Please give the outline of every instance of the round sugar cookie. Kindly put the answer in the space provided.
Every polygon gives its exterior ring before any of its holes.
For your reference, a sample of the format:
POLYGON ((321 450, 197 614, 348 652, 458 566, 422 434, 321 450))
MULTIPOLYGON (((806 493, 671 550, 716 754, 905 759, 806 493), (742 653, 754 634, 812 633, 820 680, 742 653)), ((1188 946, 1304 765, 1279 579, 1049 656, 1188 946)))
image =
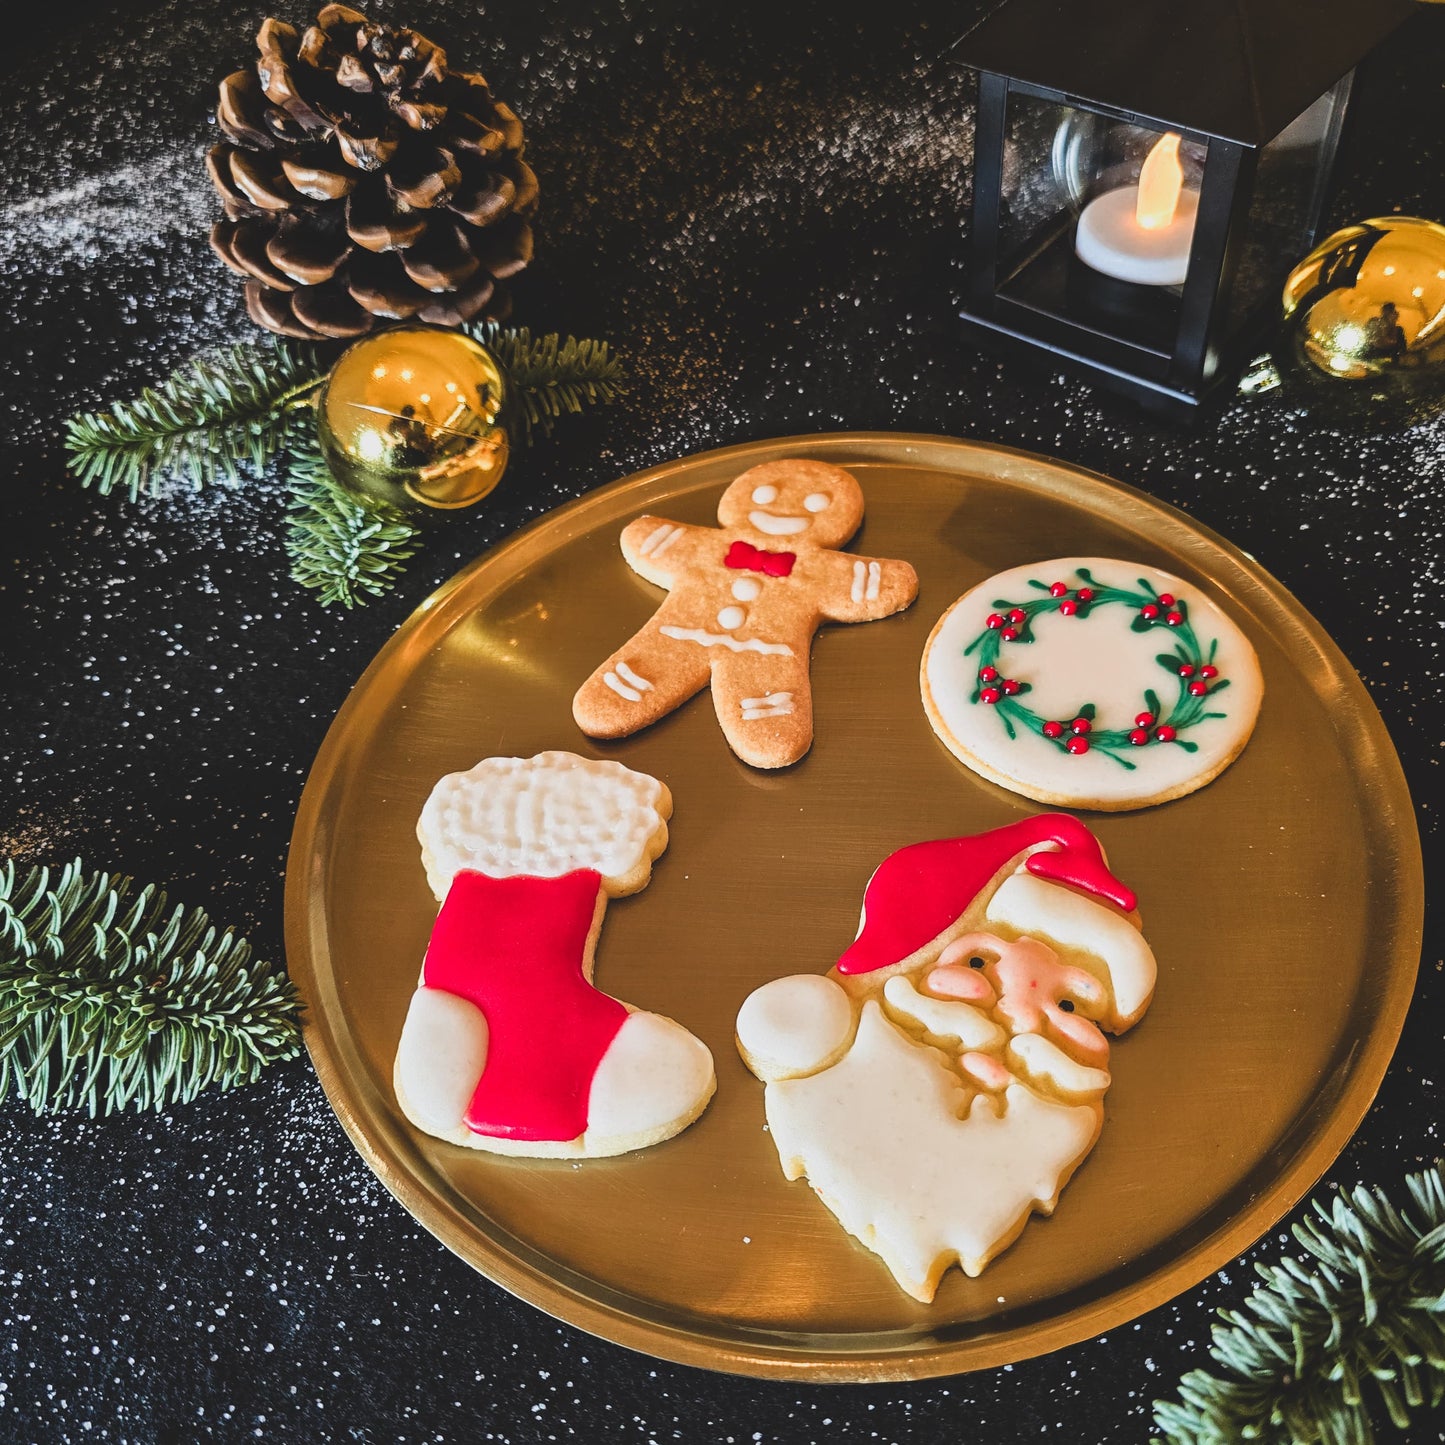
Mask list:
POLYGON ((920 676, 923 703, 933 728, 954 755, 985 778, 1024 796, 1049 804, 1116 812, 1181 797, 1209 783, 1238 756, 1252 732, 1264 692, 1256 653, 1241 631, 1200 588, 1158 569, 1111 558, 1067 558, 1033 563, 994 575, 959 598, 939 619, 924 649, 920 676))

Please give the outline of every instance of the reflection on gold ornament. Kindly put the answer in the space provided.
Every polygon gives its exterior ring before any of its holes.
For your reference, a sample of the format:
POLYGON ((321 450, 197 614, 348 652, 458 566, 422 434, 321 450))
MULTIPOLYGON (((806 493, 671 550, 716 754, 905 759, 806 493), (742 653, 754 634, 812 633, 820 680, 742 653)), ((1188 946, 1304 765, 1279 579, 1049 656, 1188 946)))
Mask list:
POLYGON ((1401 384, 1419 383, 1445 391, 1445 225, 1412 217, 1390 217, 1366 220, 1335 233, 1308 255, 1291 273, 1284 290, 1283 311, 1293 352, 1324 375, 1346 381, 1369 382, 1399 378, 1401 384))
POLYGON ((491 492, 506 469, 510 448, 506 424, 507 378, 495 358, 483 345, 460 332, 430 327, 408 326, 389 329, 364 339, 346 351, 333 368, 318 399, 318 433, 323 453, 338 482, 363 499, 396 507, 454 509, 473 505, 491 492))

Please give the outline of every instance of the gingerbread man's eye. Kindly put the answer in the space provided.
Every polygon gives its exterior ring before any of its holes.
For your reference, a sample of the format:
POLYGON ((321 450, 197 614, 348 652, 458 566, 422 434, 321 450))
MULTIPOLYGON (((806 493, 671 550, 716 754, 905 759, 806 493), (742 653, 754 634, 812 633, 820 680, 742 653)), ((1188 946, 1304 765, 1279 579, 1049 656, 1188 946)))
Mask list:
POLYGON ((1058 1006, 1061 1010, 1067 1013, 1072 1013, 1075 1009, 1075 1003, 1071 1000, 1066 998, 1059 1001, 1058 1006))
POLYGON ((751 495, 751 499, 755 504, 766 505, 773 503, 777 499, 778 491, 777 486, 769 485, 760 485, 754 489, 751 495))
POLYGON ((826 509, 830 504, 831 499, 828 495, 821 493, 808 494, 804 501, 804 508, 811 513, 818 513, 826 509))

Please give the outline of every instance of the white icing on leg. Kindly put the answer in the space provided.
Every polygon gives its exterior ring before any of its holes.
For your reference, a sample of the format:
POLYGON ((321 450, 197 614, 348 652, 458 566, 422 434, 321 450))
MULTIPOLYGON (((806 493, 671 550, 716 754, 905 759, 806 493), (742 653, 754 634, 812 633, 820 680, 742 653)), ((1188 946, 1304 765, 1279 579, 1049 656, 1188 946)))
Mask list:
POLYGON ((757 1076, 771 1082, 814 1072, 833 1062, 847 1044, 852 1031, 852 1006, 843 988, 823 975, 795 975, 774 980, 749 994, 736 1017, 736 1038, 746 1064, 757 1076))
POLYGON ((854 603, 861 602, 864 597, 864 591, 867 572, 866 563, 857 560, 854 564, 850 597, 854 603))
POLYGON ((608 1143, 625 1141, 626 1149, 642 1147, 677 1132, 679 1121, 688 1121, 699 1113, 714 1090, 713 1058, 705 1045, 672 1020, 646 1011, 629 1014, 603 1056, 592 1081, 588 1102, 588 1124, 583 1144, 591 1150, 608 1143))
POLYGON ((1113 1016, 1100 1021, 1113 1032, 1119 1032, 1135 1023, 1147 1007, 1155 987, 1157 964, 1148 943, 1127 918, 1081 895, 1025 872, 1013 874, 997 889, 986 910, 986 917, 1026 933, 1040 935, 1063 946, 1081 949, 1101 959, 1108 968, 1113 1016))
POLYGON ((661 634, 675 640, 691 641, 705 647, 721 646, 738 653, 750 651, 768 655, 793 656, 793 649, 785 644, 767 642, 757 638, 739 639, 698 628, 683 628, 664 624, 658 629, 661 634))
POLYGON ((604 684, 628 701, 636 702, 641 700, 641 692, 621 680, 616 672, 609 671, 604 674, 603 679, 604 684))
POLYGON ((741 715, 744 721, 752 721, 772 717, 790 715, 794 710, 791 692, 782 691, 774 693, 769 693, 759 698, 745 698, 740 701, 741 715))
POLYGON ((640 691, 648 691, 652 689, 652 683, 637 673, 624 661, 619 661, 616 665, 616 672, 621 678, 633 687, 640 691))
POLYGON ((423 986, 412 995, 396 1056, 396 1083, 408 1117, 425 1131, 445 1137, 466 1129, 465 1114, 486 1065, 489 1036, 486 1018, 475 1005, 457 995, 423 986))
POLYGON ((867 583, 865 593, 865 600, 872 601, 878 599, 881 580, 881 567, 877 561, 868 562, 867 571, 867 583))

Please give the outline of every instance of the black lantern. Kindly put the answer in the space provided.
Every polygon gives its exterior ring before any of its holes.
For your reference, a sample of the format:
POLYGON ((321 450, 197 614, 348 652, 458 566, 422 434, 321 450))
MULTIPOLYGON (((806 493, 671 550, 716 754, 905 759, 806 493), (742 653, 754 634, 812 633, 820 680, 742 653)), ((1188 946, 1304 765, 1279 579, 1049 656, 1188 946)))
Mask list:
POLYGON ((1256 344, 1287 272, 1315 242, 1356 64, 1413 9, 1405 0, 1008 0, 959 41, 955 56, 980 74, 975 147, 971 274, 963 318, 1006 346, 1043 349, 1105 383, 1164 410, 1189 411, 1231 376, 1256 344))

